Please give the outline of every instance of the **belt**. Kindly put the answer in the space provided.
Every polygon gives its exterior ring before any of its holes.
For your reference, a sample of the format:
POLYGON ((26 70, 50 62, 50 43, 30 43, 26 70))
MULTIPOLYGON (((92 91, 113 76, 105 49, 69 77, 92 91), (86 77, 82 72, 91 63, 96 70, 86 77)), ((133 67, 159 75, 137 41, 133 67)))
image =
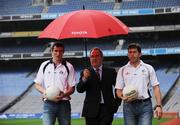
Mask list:
POLYGON ((131 103, 141 103, 151 100, 151 98, 147 98, 145 99, 137 99, 130 102, 131 103))
POLYGON ((43 99, 43 102, 56 103, 56 104, 61 103, 66 103, 70 101, 68 100, 61 100, 57 102, 51 101, 52 100, 47 100, 43 99))

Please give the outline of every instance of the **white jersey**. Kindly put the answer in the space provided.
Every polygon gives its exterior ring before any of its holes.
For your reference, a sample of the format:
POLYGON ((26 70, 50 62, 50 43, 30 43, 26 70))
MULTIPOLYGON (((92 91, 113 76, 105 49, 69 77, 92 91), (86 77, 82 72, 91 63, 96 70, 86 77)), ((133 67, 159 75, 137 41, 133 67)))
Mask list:
MULTIPOLYGON (((35 83, 39 83, 40 84, 45 88, 46 88, 51 85, 55 85, 55 86, 59 87, 59 89, 65 93, 66 92, 68 87, 72 87, 75 86, 76 82, 75 71, 73 67, 70 63, 66 61, 66 64, 69 70, 69 74, 68 76, 68 72, 65 66, 66 65, 60 64, 55 67, 54 64, 55 63, 49 63, 43 72, 43 69, 45 66, 49 61, 50 60, 43 62, 40 67, 37 74, 36 78, 34 80, 35 83)), ((66 98, 63 99, 66 100, 66 98)))
POLYGON ((135 86, 138 90, 138 99, 144 99, 149 98, 148 90, 150 85, 153 86, 155 86, 159 84, 154 68, 150 65, 145 63, 141 60, 139 65, 137 67, 133 67, 128 61, 128 64, 120 68, 117 75, 116 83, 115 88, 119 89, 123 89, 126 85, 131 85, 135 86))

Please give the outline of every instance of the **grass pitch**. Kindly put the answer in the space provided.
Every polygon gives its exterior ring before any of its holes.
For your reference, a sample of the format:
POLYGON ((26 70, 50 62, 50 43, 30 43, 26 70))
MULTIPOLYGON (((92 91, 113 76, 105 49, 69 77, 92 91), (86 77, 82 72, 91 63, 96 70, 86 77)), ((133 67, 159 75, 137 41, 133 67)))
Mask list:
MULTIPOLYGON (((41 119, 0 119, 0 125, 42 125, 41 119)), ((72 125, 85 125, 85 122, 83 118, 79 119, 72 119, 72 125)), ((116 120, 115 118, 112 125, 123 125, 124 123, 122 118, 117 118, 116 120)), ((158 125, 163 122, 170 120, 168 119, 160 119, 162 120, 153 119, 153 125, 158 125)), ((58 123, 55 124, 58 125, 58 123)))

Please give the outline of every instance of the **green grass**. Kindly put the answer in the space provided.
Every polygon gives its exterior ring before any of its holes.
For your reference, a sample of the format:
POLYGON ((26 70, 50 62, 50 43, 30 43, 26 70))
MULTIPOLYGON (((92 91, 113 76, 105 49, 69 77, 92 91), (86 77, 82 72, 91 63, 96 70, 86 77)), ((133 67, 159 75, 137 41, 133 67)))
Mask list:
MULTIPOLYGON (((0 125, 42 125, 41 119, 7 119, 9 120, 4 119, 0 119, 0 125)), ((81 119, 72 119, 72 125, 85 125, 84 119, 83 118, 81 119)), ((124 123, 122 118, 117 118, 119 119, 114 119, 113 124, 111 125, 123 125, 124 123)), ((160 119, 162 120, 153 119, 153 125, 158 125, 163 122, 167 121, 169 119, 160 119)), ((57 122, 56 125, 58 125, 57 122)))

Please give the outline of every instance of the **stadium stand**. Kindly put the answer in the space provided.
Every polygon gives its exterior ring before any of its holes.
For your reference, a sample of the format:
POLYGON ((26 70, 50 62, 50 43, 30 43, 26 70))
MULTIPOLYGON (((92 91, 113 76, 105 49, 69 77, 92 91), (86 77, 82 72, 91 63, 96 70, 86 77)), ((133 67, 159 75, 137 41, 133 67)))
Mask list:
POLYGON ((176 81, 179 76, 179 74, 175 73, 166 73, 165 69, 162 70, 161 68, 160 70, 156 70, 156 73, 161 84, 160 84, 162 95, 165 96, 171 88, 172 88, 176 81))
POLYGON ((127 45, 132 42, 136 42, 140 44, 142 47, 142 48, 146 49, 155 48, 169 48, 176 47, 180 46, 180 42, 179 42, 180 40, 174 40, 176 39, 172 40, 173 39, 169 40, 161 40, 155 41, 151 40, 137 39, 138 40, 132 39, 134 40, 128 40, 124 43, 126 44, 123 44, 122 49, 127 49, 127 45))
MULTIPOLYGON (((21 101, 20 99, 19 102, 11 108, 5 111, 5 113, 40 113, 42 109, 42 104, 41 95, 32 87, 25 96, 21 97, 21 101), (33 107, 32 105, 33 103, 33 107)), ((163 94, 163 96, 165 96, 173 85, 172 83, 175 83, 176 80, 179 75, 170 73, 167 74, 165 73, 167 69, 161 69, 156 71, 157 74, 160 82, 161 83, 161 87, 163 94)), ((85 92, 84 94, 80 94, 76 92, 72 95, 71 104, 72 102, 72 113, 80 113, 82 109, 83 100, 85 92)), ((15 94, 23 92, 23 91, 26 87, 27 89, 30 82, 31 83, 36 73, 35 72, 31 74, 29 80, 26 77, 26 82, 28 82, 28 84, 25 84, 27 86, 23 86, 25 82, 21 80, 23 79, 17 80, 16 87, 18 84, 18 89, 15 91, 14 92, 15 94), (23 84, 20 84, 19 81, 22 81, 23 84), (20 92, 19 89, 22 88, 22 89, 20 92)), ((1 93, 6 94, 3 96, 9 96, 10 92, 14 90, 15 87, 13 86, 12 85, 7 87, 8 84, 6 82, 6 86, 1 86, 1 88, 2 90, 7 88, 6 92, 5 91, 1 91, 1 93), (8 90, 9 92, 7 95, 6 93, 8 90)), ((77 80, 79 79, 80 71, 80 69, 78 69, 77 72, 77 80)), ((122 106, 120 106, 118 110, 118 112, 122 112, 122 106)), ((153 96, 152 101, 153 99, 153 105, 155 105, 155 101, 153 96)), ((14 75, 14 77, 17 77, 17 75, 14 75)), ((12 80, 9 82, 12 83, 12 80)), ((7 101, 6 104, 8 103, 7 101)), ((3 105, 5 105, 4 103, 3 105)), ((119 66, 120 68, 120 65, 119 66)))
POLYGON ((167 111, 176 112, 180 112, 180 103, 179 99, 180 93, 180 82, 179 80, 178 85, 179 85, 176 89, 174 93, 170 99, 165 105, 163 109, 165 110, 163 111, 169 112, 167 111))
POLYGON ((163 7, 169 7, 176 6, 180 6, 180 1, 178 0, 165 0, 167 1, 161 0, 156 0, 158 1, 154 0, 153 8, 154 6, 154 8, 163 7))
POLYGON ((134 1, 123 1, 121 5, 121 9, 131 9, 146 8, 153 8, 153 1, 152 0, 148 0, 148 2, 145 0, 138 0, 134 1))
POLYGON ((46 48, 48 44, 46 42, 34 40, 34 38, 31 42, 31 39, 27 40, 26 38, 26 40, 21 38, 22 39, 18 38, 20 39, 15 40, 17 41, 4 39, 0 42, 0 53, 26 53, 39 52, 43 52, 46 48))
POLYGON ((5 0, 1 0, 0 3, 0 15, 10 15, 25 14, 31 14, 40 13, 42 12, 44 7, 42 6, 33 6, 32 4, 32 0, 11 0, 7 1, 5 0))
POLYGON ((0 93, 1 103, 0 108, 0 112, 2 112, 7 108, 14 104, 15 102, 19 101, 21 95, 26 92, 28 87, 31 85, 31 80, 32 82, 33 77, 27 77, 30 71, 28 70, 29 71, 20 70, 16 69, 16 71, 12 70, 8 71, 1 70, 0 77, 1 80, 0 85, 1 90, 0 93))
MULTIPOLYGON (((21 97, 21 99, 17 104, 13 106, 9 109, 5 111, 6 114, 17 113, 41 113, 42 111, 42 95, 32 86, 26 94, 21 97)), ((80 94, 76 92, 71 96, 72 112, 73 113, 80 113, 81 109, 82 109, 84 94, 80 94)), ((79 79, 80 73, 80 71, 77 71, 77 79, 79 79)), ((11 90, 9 92, 13 90, 14 88, 13 86, 9 86, 7 87, 11 90)), ((21 86, 20 88, 27 88, 27 87, 28 86, 24 87, 24 85, 20 85, 17 82, 16 85, 18 84, 20 86, 21 86)), ((26 78, 26 82, 32 83, 31 82, 34 80, 27 80, 26 78)), ((30 75, 31 77, 35 75, 37 73, 34 73, 30 75)), ((2 92, 7 96, 9 96, 6 92, 2 92)), ((8 86, 4 86, 2 89, 6 87, 8 86)), ((9 102, 5 102, 6 104, 9 102)), ((23 80, 22 82, 24 82, 23 80)))
POLYGON ((165 0, 167 1, 161 0, 134 0, 130 1, 123 1, 120 8, 123 9, 135 9, 150 8, 156 8, 169 7, 180 6, 180 4, 179 0, 165 0))
MULTIPOLYGON (((43 41, 37 40, 37 38, 33 36, 18 36, 6 35, 12 32, 21 31, 40 31, 47 26, 52 19, 22 20, 14 20, 10 17, 11 21, 0 21, 0 61, 0 109, 2 114, 23 113, 41 113, 42 105, 41 96, 31 85, 41 61, 51 57, 32 57, 25 59, 22 55, 18 58, 11 58, 12 55, 7 54, 18 54, 16 53, 26 54, 39 53, 50 52, 50 45, 43 41), (5 37, 1 38, 1 33, 5 33, 5 37), (24 69, 18 68, 18 66, 25 67, 24 69), (5 108, 9 105, 9 108, 5 108)), ((163 107, 164 111, 169 112, 176 112, 180 113, 179 101, 180 91, 180 79, 179 81, 180 70, 179 49, 175 49, 180 47, 179 27, 179 12, 171 13, 170 12, 165 14, 159 14, 143 15, 139 14, 131 16, 131 15, 116 16, 123 21, 129 26, 138 28, 143 30, 139 32, 132 32, 120 42, 115 40, 89 40, 87 43, 87 49, 89 50, 93 47, 100 47, 107 53, 116 51, 116 53, 126 51, 129 43, 133 42, 137 42, 141 44, 143 50, 148 51, 151 55, 144 55, 142 58, 148 63, 153 63, 160 82, 164 100, 163 107), (153 54, 151 53, 162 48, 170 53, 153 54), (154 30, 150 30, 145 26, 152 26, 154 30), (169 29, 173 26, 173 30, 169 29)), ((55 2, 49 3, 47 7, 42 4, 33 5, 32 0, 0 0, 0 16, 11 15, 16 15, 47 14, 62 13, 80 9, 82 9, 84 4, 85 9, 94 9, 107 11, 114 10, 115 2, 112 0, 105 2, 98 0, 66 0, 63 2, 55 2)), ((180 4, 180 0, 123 0, 118 4, 120 10, 133 10, 135 9, 140 10, 146 8, 146 9, 157 8, 162 8, 165 13, 167 11, 163 8, 173 7, 172 10, 177 6, 177 11, 180 4)), ((69 54, 77 51, 84 52, 84 42, 77 39, 76 40, 60 41, 65 44, 67 53, 69 54)), ((127 62, 126 53, 121 55, 114 55, 109 57, 105 57, 105 62, 107 61, 113 62, 109 65, 118 69, 127 62)), ((76 92, 72 96, 71 102, 72 104, 72 113, 81 113, 84 95, 76 92)), ((77 67, 77 79, 79 79, 80 72, 84 66, 82 60, 85 57, 69 57, 65 57, 74 63, 77 67)), ((122 106, 120 106, 118 112, 122 112, 122 106)), ((153 96, 153 105, 155 105, 155 100, 153 96)))
POLYGON ((83 9, 83 6, 86 8, 84 9, 88 9, 92 10, 90 9, 103 10, 112 10, 114 6, 114 2, 100 2, 96 0, 92 1, 87 1, 79 0, 73 1, 75 0, 67 0, 67 2, 63 4, 57 5, 51 5, 49 8, 48 13, 52 13, 65 12, 73 11, 83 9))
MULTIPOLYGON (((87 46, 87 50, 89 50, 94 47, 99 47, 103 50, 115 50, 117 43, 117 41, 113 41, 109 39, 107 40, 90 39, 89 39, 86 42, 87 46)), ((69 51, 83 51, 85 47, 85 43, 84 39, 74 39, 72 40, 66 40, 62 42, 66 47, 67 45, 66 50, 69 51)))
POLYGON ((33 81, 31 80, 33 79, 25 76, 29 73, 29 71, 23 72, 25 71, 18 71, 14 72, 10 71, 9 72, 3 71, 1 71, 0 76, 1 82, 0 86, 1 88, 0 95, 3 96, 17 96, 21 94, 24 90, 26 88, 30 85, 31 82, 29 81, 33 81))

